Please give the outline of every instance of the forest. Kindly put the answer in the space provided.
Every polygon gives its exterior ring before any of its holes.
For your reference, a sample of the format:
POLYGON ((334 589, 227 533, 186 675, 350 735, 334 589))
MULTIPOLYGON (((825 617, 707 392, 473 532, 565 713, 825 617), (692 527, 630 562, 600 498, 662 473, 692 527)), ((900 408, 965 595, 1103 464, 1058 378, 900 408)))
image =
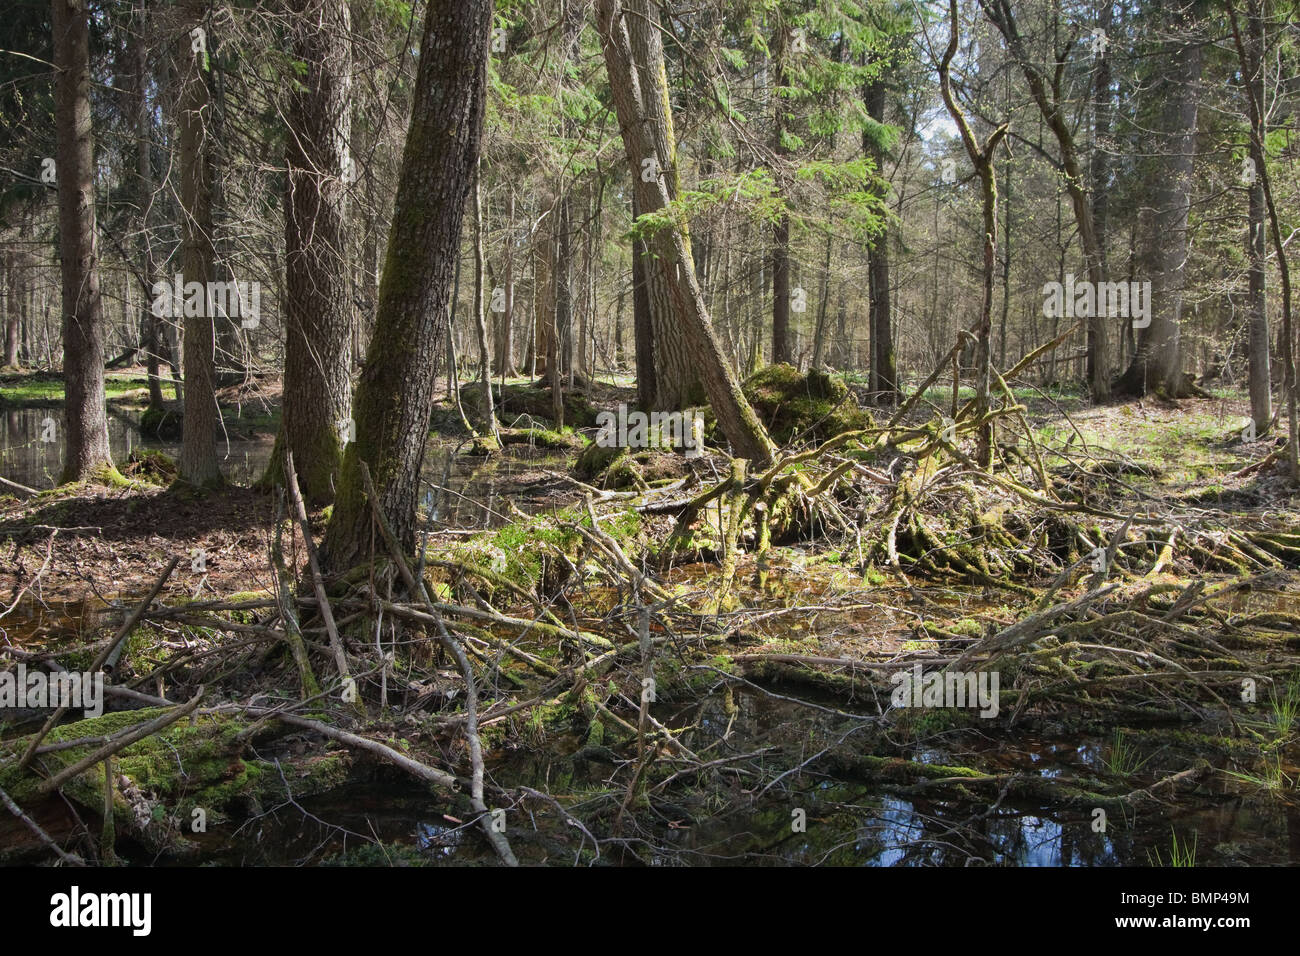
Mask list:
POLYGON ((45 867, 494 866, 1245 867, 1300 865, 1300 473, 1292 264, 1300 254, 1300 14, 1286 0, 0 0, 0 864, 45 867))

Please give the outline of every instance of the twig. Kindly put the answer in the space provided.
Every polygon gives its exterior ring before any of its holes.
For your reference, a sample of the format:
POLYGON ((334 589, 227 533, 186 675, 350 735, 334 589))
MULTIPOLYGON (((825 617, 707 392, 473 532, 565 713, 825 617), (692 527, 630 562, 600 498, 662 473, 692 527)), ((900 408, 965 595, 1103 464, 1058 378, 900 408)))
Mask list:
POLYGON ((339 674, 346 686, 349 679, 349 670, 346 657, 329 602, 320 570, 315 546, 303 499, 298 484, 291 451, 285 450, 285 478, 302 532, 314 589, 328 634, 331 648, 334 655, 339 674))
POLYGON ((205 690, 201 685, 194 696, 184 704, 138 727, 130 733, 115 738, 84 758, 65 768, 52 777, 42 782, 38 788, 38 793, 49 793, 90 767, 135 742, 162 730, 194 711, 197 707, 205 690))
POLYGON ((85 860, 78 855, 66 852, 54 841, 52 837, 23 811, 1 787, 0 789, 0 801, 44 843, 57 855, 62 862, 75 866, 86 866, 85 860))
POLYGON ((476 688, 472 669, 461 645, 447 630, 437 609, 432 603, 422 582, 414 577, 403 553, 400 544, 388 523, 380 505, 366 461, 359 463, 366 493, 376 521, 387 546, 410 593, 424 603, 435 619, 440 639, 459 665, 466 682, 466 736, 470 749, 472 778, 470 803, 480 815, 479 821, 489 842, 503 862, 510 866, 517 866, 518 862, 503 834, 494 830, 492 816, 483 800, 483 784, 484 770, 481 745, 478 733, 476 688))
MULTIPOLYGON (((92 674, 101 670, 119 645, 136 625, 148 607, 158 595, 180 561, 181 555, 174 555, 144 600, 128 617, 112 640, 97 656, 88 671, 92 674)), ((17 766, 20 771, 27 767, 41 742, 68 710, 67 706, 60 706, 49 718, 32 740, 17 766)))

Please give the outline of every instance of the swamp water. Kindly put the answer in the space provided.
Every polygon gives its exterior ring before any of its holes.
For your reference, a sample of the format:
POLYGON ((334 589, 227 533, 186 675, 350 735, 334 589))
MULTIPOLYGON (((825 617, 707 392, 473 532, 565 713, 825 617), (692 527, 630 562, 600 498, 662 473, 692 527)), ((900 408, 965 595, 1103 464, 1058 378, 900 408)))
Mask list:
MULTIPOLYGON (((630 845, 640 847, 640 861, 656 865, 799 864, 886 866, 1143 866, 1169 857, 1172 832, 1183 843, 1195 843, 1197 865, 1300 865, 1300 806, 1262 792, 1216 771, 1205 786, 1222 799, 1178 798, 1126 818, 1112 813, 1105 833, 1094 832, 1090 808, 897 792, 811 770, 786 775, 776 787, 739 772, 689 790, 662 790, 623 828, 630 845), (801 833, 791 823, 796 810, 807 819, 801 833)), ((368 777, 321 796, 297 800, 290 794, 251 819, 223 824, 198 838, 202 862, 233 864, 361 863, 490 864, 496 861, 473 826, 453 817, 451 806, 387 768, 377 768, 368 777)), ((841 719, 789 699, 808 690, 738 686, 730 712, 720 690, 658 717, 671 727, 693 726, 689 745, 708 760, 735 758, 737 768, 765 747, 839 736, 846 729, 841 719)), ((543 509, 547 498, 517 498, 522 475, 535 469, 539 485, 551 484, 541 472, 563 470, 564 454, 517 451, 487 462, 455 456, 453 448, 433 445, 426 456, 423 509, 434 527, 457 529, 489 527, 509 521, 507 499, 526 512, 543 509)), ((1098 775, 1113 743, 1090 737, 1055 739, 1013 734, 1001 741, 943 735, 911 750, 911 760, 1049 777, 1098 775)), ((526 786, 553 794, 580 819, 598 801, 621 801, 627 777, 611 763, 578 755, 583 742, 571 734, 495 757, 488 770, 502 788, 526 786)), ((565 865, 581 862, 626 863, 619 846, 607 843, 593 862, 590 844, 550 806, 532 801, 510 812, 507 834, 523 862, 565 865)), ((38 488, 52 487, 61 467, 62 443, 41 442, 43 418, 59 419, 58 409, 11 409, 0 412, 0 475, 38 488)), ((19 645, 23 634, 48 646, 70 646, 118 613, 95 601, 48 605, 27 597, 4 622, 19 645)), ((219 442, 223 473, 233 482, 250 483, 266 468, 272 441, 219 442)), ((144 440, 128 420, 109 417, 113 459, 122 463, 140 447, 177 455, 179 445, 144 440)), ((1133 789, 1149 785, 1170 768, 1134 775, 1133 789)), ((58 814, 41 820, 59 837, 58 814)), ((785 755, 781 771, 797 764, 785 755)), ((1294 776, 1295 754, 1285 764, 1294 776)))

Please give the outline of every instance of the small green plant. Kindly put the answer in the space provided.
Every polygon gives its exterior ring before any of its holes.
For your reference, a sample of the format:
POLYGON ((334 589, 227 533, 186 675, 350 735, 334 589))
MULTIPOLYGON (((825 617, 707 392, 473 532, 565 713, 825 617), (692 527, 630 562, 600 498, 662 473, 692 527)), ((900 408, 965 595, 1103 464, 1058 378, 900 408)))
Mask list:
POLYGON ((1147 851, 1148 862, 1150 866, 1181 868, 1194 868, 1195 864, 1198 834, 1194 831, 1191 843, 1180 842, 1177 834, 1171 826, 1171 845, 1167 862, 1163 859, 1159 848, 1147 851))
POLYGON ((1278 796, 1289 790, 1295 789, 1297 783, 1283 769, 1281 754, 1275 752, 1270 760, 1266 755, 1261 762, 1260 772, 1256 774, 1227 770, 1222 771, 1225 775, 1278 796))
POLYGON ((1294 731, 1298 717, 1300 717, 1300 678, 1295 678, 1279 693, 1278 685, 1274 684, 1271 693, 1270 706, 1273 725, 1280 739, 1285 739, 1291 736, 1294 731))
POLYGON ((1121 777, 1128 777, 1137 773, 1151 759, 1150 755, 1141 758, 1137 747, 1132 744, 1121 729, 1117 729, 1108 755, 1102 761, 1103 765, 1109 773, 1121 777))

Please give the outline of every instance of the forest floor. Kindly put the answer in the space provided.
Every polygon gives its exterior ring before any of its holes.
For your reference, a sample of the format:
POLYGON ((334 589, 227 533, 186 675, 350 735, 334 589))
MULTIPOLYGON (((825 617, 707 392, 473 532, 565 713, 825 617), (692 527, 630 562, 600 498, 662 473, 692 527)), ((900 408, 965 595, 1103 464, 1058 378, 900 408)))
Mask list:
MULTIPOLYGON (((1277 466, 1257 467, 1277 442, 1242 442, 1245 396, 1088 407, 1076 397, 1016 392, 1054 492, 1041 508, 911 448, 860 458, 871 481, 845 489, 830 512, 798 516, 764 548, 748 525, 728 548, 728 516, 739 506, 720 497, 681 529, 682 503, 727 475, 727 460, 713 454, 689 463, 659 451, 623 468, 571 451, 512 445, 489 460, 446 461, 452 496, 487 499, 479 510, 451 509, 427 528, 427 586, 474 659, 490 804, 508 809, 508 839, 522 862, 1161 863, 1191 855, 1200 865, 1300 861, 1300 573, 1300 498, 1277 466), (1001 675, 998 711, 890 705, 898 671, 965 667, 1001 675)), ((433 792, 358 745, 292 725, 270 734, 258 706, 294 707, 296 670, 280 641, 271 558, 280 507, 271 495, 236 485, 202 497, 168 484, 166 463, 142 460, 127 487, 74 487, 0 502, 0 657, 83 666, 177 554, 185 557, 128 643, 118 681, 139 699, 185 700, 201 683, 226 704, 208 705, 199 744, 174 731, 157 739, 182 757, 182 779, 165 770, 150 739, 122 750, 121 854, 139 860, 188 854, 223 862, 488 862, 494 852, 467 829, 477 815, 461 795, 433 792), (201 835, 183 825, 200 806, 216 824, 201 835), (281 841, 250 839, 249 820, 281 841)), ((356 633, 366 601, 335 590, 331 598, 356 668, 366 714, 322 700, 296 710, 458 775, 468 768, 457 669, 408 613, 404 628, 356 633)), ((0 753, 0 782, 59 840, 95 857, 98 829, 19 784, 0 753)), ((43 845, 16 821, 0 827, 0 856, 39 855, 43 845)), ((308 606, 301 624, 318 676, 328 674, 326 629, 308 606)), ((127 718, 114 714, 57 728, 48 740, 114 732, 127 718)), ((1006 475, 1034 472, 1028 443, 1005 439, 1006 475)), ((89 815, 100 798, 88 771, 64 792, 89 815)), ((290 566, 306 574, 302 539, 283 527, 290 566)), ((532 395, 517 391, 515 412, 542 424, 532 395)), ((630 399, 625 387, 594 395, 597 408, 630 399)), ((311 516, 318 537, 328 513, 311 516)))

